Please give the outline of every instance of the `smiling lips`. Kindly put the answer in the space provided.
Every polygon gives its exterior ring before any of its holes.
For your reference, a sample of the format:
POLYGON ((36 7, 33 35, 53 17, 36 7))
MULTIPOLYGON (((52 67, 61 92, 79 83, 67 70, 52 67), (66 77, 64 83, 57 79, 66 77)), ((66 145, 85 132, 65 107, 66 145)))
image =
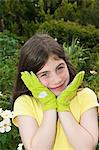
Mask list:
POLYGON ((52 88, 49 89, 54 90, 61 89, 63 87, 64 83, 62 85, 52 88))

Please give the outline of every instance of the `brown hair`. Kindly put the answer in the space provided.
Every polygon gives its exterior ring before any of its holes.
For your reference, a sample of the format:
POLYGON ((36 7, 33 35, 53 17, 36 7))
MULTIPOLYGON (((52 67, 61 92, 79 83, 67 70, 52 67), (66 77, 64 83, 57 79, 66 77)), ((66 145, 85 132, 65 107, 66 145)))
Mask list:
POLYGON ((65 53, 63 49, 58 43, 58 42, 53 39, 50 35, 46 34, 43 34, 39 33, 41 34, 36 34, 29 39, 23 46, 20 53, 19 63, 17 72, 17 76, 15 85, 13 93, 13 100, 14 102, 16 98, 23 94, 26 94, 31 95, 31 93, 24 84, 22 80, 21 79, 21 72, 26 71, 31 72, 29 71, 33 71, 35 74, 44 66, 48 59, 50 55, 54 54, 54 55, 58 56, 58 57, 63 59, 66 63, 69 71, 70 77, 70 82, 72 81, 76 73, 74 68, 70 62, 68 57, 65 53))

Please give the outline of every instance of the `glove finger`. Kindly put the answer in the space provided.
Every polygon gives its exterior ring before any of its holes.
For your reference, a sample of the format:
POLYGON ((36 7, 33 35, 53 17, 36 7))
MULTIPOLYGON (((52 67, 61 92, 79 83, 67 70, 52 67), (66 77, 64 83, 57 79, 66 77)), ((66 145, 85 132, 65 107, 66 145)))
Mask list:
POLYGON ((35 74, 31 71, 32 72, 30 72, 33 84, 34 87, 37 88, 41 89, 45 88, 41 83, 35 74))
POLYGON ((85 72, 83 71, 82 71, 78 73, 75 77, 70 85, 71 87, 71 91, 73 91, 77 89, 78 89, 78 88, 81 84, 83 80, 85 72))
POLYGON ((31 79, 30 78, 30 74, 26 71, 22 72, 21 73, 21 78, 24 82, 29 83, 31 79))
POLYGON ((84 74, 86 72, 82 71, 78 73, 73 80, 70 85, 68 85, 66 89, 62 92, 61 96, 64 97, 69 97, 67 96, 73 97, 75 95, 78 88, 81 84, 82 80, 83 82, 84 74))
POLYGON ((33 83, 30 73, 26 71, 22 72, 21 73, 21 78, 28 89, 31 90, 33 87, 33 83))

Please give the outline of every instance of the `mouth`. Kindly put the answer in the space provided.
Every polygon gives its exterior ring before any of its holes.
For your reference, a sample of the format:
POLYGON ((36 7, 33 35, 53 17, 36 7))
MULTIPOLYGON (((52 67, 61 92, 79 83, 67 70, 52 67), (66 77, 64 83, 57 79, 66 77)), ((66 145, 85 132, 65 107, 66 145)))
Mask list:
POLYGON ((52 88, 49 89, 54 90, 62 89, 64 87, 64 83, 56 87, 52 88))

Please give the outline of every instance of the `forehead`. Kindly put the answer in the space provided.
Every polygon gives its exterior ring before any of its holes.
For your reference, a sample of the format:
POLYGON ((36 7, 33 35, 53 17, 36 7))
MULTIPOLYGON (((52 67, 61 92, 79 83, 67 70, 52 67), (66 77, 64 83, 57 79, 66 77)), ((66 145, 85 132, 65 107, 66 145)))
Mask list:
POLYGON ((65 61, 57 56, 55 55, 51 56, 53 55, 49 56, 49 57, 46 63, 42 69, 41 68, 40 72, 43 71, 55 69, 59 64, 64 63, 65 65, 65 61))

